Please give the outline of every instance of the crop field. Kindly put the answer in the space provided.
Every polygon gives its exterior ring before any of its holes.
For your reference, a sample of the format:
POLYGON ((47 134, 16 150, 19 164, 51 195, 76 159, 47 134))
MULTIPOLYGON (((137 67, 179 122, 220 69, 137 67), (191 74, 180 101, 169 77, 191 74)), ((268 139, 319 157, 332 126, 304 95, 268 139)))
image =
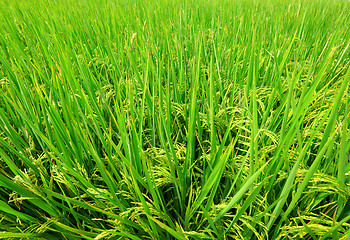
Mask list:
POLYGON ((0 0, 0 239, 43 239, 54 240, 69 239, 181 240, 214 239, 222 240, 263 239, 350 240, 350 2, 343 0, 165 0, 161 1, 145 0, 0 0))

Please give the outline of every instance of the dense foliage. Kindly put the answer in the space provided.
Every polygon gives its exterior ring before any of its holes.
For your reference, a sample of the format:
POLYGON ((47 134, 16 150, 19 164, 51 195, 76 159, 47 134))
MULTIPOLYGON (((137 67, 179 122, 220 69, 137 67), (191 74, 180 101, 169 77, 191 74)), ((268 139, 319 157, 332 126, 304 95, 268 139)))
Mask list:
POLYGON ((208 0, 201 1, 103 0, 37 0, 1 0, 0 8, 0 238, 57 239, 314 239, 349 239, 350 219, 350 67, 350 1, 300 0, 240 0, 236 1, 208 0))

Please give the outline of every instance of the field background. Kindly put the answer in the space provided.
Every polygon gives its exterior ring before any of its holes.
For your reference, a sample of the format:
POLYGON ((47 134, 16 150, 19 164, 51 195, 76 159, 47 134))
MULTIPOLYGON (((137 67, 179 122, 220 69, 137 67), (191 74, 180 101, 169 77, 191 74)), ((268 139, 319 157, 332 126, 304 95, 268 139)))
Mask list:
POLYGON ((256 0, 221 1, 167 0, 163 1, 61 0, 56 1, 2 0, 0 4, 0 238, 49 239, 336 239, 349 240, 350 220, 350 67, 350 2, 341 0, 270 1, 256 0))

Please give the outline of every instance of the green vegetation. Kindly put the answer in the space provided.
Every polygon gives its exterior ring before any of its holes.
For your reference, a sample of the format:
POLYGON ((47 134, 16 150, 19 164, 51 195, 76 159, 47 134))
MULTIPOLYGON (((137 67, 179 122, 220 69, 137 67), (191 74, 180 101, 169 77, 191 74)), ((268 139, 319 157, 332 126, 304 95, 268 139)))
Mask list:
POLYGON ((350 221, 350 26, 350 1, 239 0, 235 1, 208 0, 124 1, 100 0, 41 0, 33 2, 28 0, 1 0, 0 8, 0 238, 47 239, 286 239, 349 239, 350 221))

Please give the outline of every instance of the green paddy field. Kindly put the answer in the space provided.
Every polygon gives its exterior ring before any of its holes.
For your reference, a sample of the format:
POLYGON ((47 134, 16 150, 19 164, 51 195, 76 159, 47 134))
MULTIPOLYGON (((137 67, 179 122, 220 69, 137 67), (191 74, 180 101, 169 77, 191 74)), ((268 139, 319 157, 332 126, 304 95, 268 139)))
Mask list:
POLYGON ((29 239, 66 240, 85 239, 138 240, 257 239, 350 240, 350 2, 342 0, 202 0, 55 0, 0 0, 0 239, 29 239))

